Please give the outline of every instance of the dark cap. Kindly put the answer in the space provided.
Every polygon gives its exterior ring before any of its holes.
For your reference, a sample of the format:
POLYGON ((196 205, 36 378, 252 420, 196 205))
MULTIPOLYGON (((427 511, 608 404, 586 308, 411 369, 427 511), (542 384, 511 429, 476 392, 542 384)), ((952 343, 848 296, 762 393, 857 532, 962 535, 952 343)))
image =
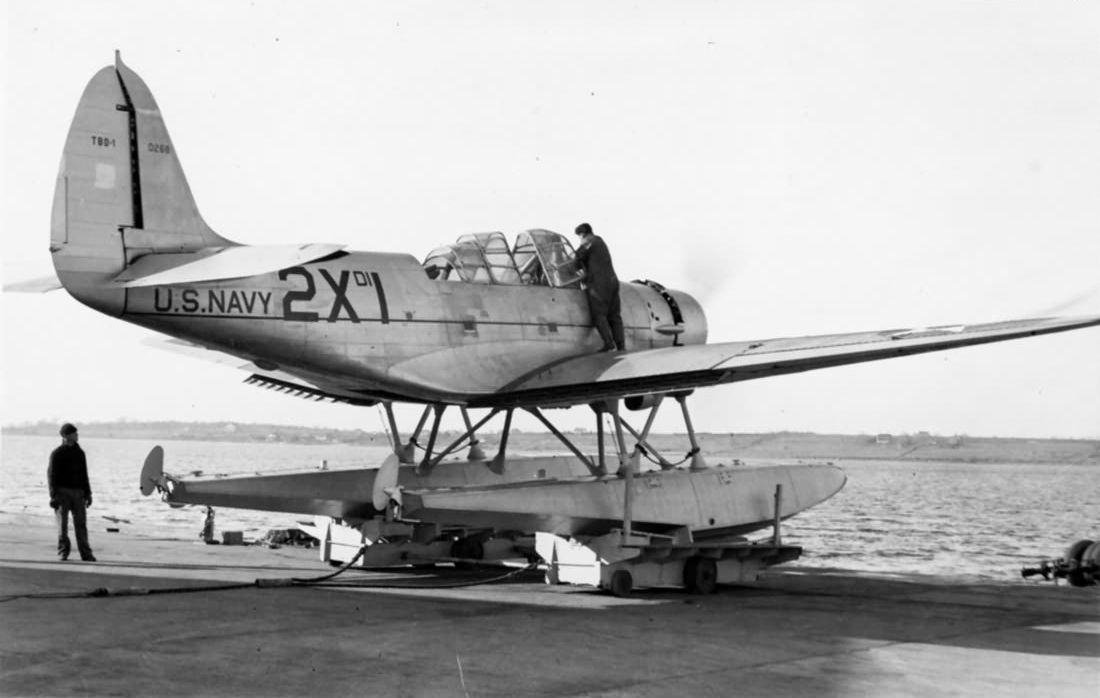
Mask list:
POLYGON ((73 424, 69 423, 64 423, 60 428, 60 434, 62 437, 77 433, 77 428, 73 424))
POLYGON ((593 234, 592 226, 588 223, 582 223, 577 226, 575 230, 575 234, 580 235, 588 235, 593 234))

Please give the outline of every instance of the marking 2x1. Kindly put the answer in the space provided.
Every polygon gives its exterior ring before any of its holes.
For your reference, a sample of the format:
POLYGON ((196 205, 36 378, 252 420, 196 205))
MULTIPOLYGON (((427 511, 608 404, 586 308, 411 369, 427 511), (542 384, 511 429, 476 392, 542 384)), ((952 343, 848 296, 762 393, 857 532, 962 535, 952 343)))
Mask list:
MULTIPOLYGON (((340 270, 338 277, 334 277, 327 269, 319 268, 318 270, 335 297, 326 321, 333 322, 339 320, 342 313, 352 322, 359 323, 361 319, 348 298, 349 282, 354 279, 356 286, 374 287, 379 303, 381 322, 388 325, 389 316, 385 293, 378 272, 340 270)), ((284 281, 293 276, 299 277, 305 281, 305 289, 288 291, 283 298, 283 317, 287 320, 314 322, 319 321, 319 313, 312 311, 297 310, 292 306, 298 302, 310 302, 316 294, 317 288, 310 270, 304 267, 292 267, 278 272, 279 279, 284 281)))

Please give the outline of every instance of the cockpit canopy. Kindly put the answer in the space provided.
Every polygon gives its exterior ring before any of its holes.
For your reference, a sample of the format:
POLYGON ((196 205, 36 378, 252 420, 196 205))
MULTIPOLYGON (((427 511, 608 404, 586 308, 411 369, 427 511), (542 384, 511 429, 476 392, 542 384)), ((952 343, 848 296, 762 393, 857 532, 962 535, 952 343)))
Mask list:
POLYGON ((506 285, 539 285, 562 288, 578 286, 581 277, 574 261, 574 251, 566 236, 547 230, 536 229, 518 233, 514 248, 510 248, 502 232, 478 233, 463 235, 453 244, 437 248, 430 253, 422 264, 426 272, 433 280, 506 285))

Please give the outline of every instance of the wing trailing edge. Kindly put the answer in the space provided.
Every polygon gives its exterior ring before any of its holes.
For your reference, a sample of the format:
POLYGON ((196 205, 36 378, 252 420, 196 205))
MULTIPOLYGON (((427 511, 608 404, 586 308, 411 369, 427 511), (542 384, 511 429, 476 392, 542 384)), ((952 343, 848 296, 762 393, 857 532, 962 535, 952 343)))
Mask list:
POLYGON ((293 396, 320 401, 328 400, 332 402, 339 402, 361 406, 372 406, 378 403, 377 399, 362 398, 328 391, 298 382, 255 373, 243 381, 248 384, 287 393, 293 396))
POLYGON ((374 406, 381 399, 366 394, 359 390, 332 386, 318 379, 278 369, 264 368, 256 362, 227 353, 221 350, 175 338, 154 337, 145 342, 148 346, 248 372, 250 375, 242 381, 246 384, 273 390, 293 396, 319 401, 325 400, 363 406, 374 406))

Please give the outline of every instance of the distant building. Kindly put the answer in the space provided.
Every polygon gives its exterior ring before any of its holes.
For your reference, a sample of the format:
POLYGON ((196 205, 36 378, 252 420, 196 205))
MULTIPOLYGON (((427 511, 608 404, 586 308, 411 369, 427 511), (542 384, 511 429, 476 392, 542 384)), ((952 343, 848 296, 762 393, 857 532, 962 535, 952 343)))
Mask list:
POLYGON ((876 444, 888 444, 892 443, 893 439, 892 435, 888 433, 881 433, 877 435, 875 440, 876 444))

